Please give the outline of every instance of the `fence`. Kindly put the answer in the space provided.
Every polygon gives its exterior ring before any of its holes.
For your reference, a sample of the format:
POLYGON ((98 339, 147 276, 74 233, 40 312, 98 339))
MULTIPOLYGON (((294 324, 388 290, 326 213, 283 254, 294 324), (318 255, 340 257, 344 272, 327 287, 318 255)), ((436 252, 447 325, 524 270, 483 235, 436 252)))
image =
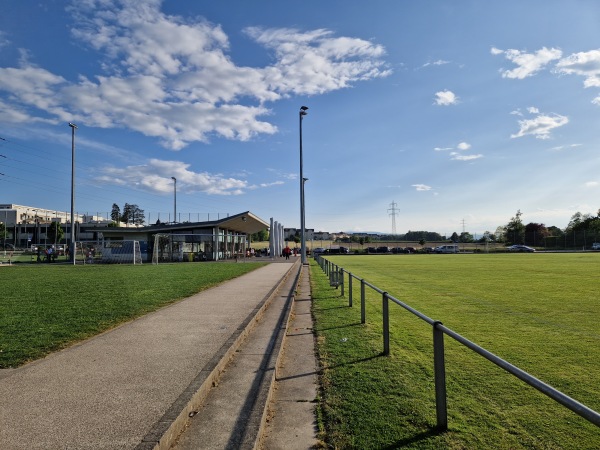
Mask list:
POLYGON ((319 255, 316 259, 321 268, 329 278, 331 286, 341 289, 341 295, 345 297, 345 274, 348 274, 348 306, 353 308, 353 280, 360 281, 361 320, 362 324, 366 323, 366 288, 368 287, 382 295, 383 337, 383 355, 390 355, 389 305, 390 301, 398 305, 432 326, 433 334, 433 356, 437 428, 441 430, 447 430, 448 426, 447 414, 444 337, 446 335, 510 373, 600 428, 600 414, 508 362, 472 342, 450 329, 444 326, 441 321, 432 319, 399 300, 391 296, 386 292, 351 273, 319 255))

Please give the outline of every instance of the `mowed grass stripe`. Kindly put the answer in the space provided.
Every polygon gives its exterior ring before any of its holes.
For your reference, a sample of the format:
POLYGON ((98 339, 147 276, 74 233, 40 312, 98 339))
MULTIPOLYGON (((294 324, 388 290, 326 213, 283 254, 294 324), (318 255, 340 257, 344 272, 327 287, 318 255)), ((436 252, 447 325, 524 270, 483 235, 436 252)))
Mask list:
MULTIPOLYGON (((347 298, 339 298, 339 290, 331 289, 320 269, 313 266, 314 310, 322 362, 327 367, 322 378, 325 386, 321 413, 330 444, 339 448, 479 448, 600 448, 600 430, 446 336, 446 351, 450 432, 439 435, 434 432, 435 422, 431 327, 396 305, 390 304, 391 326, 391 357, 381 357, 381 295, 367 288, 367 325, 360 325, 360 283, 354 279, 354 308, 347 308, 347 298)), ((329 257, 332 261, 468 338, 594 409, 600 411, 600 336, 597 325, 598 313, 597 278, 600 254, 528 254, 524 255, 402 255, 329 257)))
POLYGON ((53 265, 15 266, 0 269, 0 368, 15 367, 73 343, 104 331, 124 322, 263 266, 264 263, 208 263, 204 264, 124 265, 73 266, 69 265, 53 265))

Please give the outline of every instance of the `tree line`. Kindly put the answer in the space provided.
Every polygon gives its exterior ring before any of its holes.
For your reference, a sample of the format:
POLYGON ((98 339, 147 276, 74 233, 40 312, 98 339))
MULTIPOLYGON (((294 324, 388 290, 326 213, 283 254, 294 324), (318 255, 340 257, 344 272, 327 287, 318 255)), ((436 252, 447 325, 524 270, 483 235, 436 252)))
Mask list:
POLYGON ((137 225, 144 225, 145 221, 145 211, 137 206, 139 205, 126 203, 125 204, 121 213, 121 207, 115 203, 113 203, 111 211, 111 219, 115 225, 123 224, 128 225, 128 224, 137 225))

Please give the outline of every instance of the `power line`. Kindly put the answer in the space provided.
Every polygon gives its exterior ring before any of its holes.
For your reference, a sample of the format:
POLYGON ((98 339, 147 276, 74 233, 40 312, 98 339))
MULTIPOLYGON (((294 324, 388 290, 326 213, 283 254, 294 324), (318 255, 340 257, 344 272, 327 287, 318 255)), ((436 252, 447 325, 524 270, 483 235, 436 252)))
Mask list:
POLYGON ((389 211, 393 211, 389 214, 392 218, 392 233, 393 235, 397 234, 396 229, 396 223, 395 216, 399 214, 399 210, 396 209, 397 203, 396 204, 394 200, 389 206, 392 207, 387 210, 389 211))

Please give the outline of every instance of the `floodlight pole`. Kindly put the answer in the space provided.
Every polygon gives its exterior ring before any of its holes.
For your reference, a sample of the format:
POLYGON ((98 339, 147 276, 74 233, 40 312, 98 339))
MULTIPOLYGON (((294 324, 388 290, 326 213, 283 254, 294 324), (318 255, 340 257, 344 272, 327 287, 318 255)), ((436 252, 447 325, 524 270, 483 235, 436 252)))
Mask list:
POLYGON ((305 180, 303 174, 303 160, 302 137, 302 128, 303 116, 307 115, 308 106, 301 106, 299 113, 299 125, 300 147, 300 195, 301 223, 301 262, 303 265, 307 263, 306 258, 305 223, 305 214, 304 191, 304 184, 305 180))
POLYGON ((177 217, 176 197, 176 177, 171 177, 171 178, 174 182, 174 216, 173 223, 176 223, 177 221, 176 217, 177 217))
POLYGON ((71 226, 70 233, 71 237, 70 248, 70 257, 74 265, 76 264, 75 233, 75 222, 74 218, 75 200, 75 131, 77 127, 74 123, 68 123, 72 130, 72 159, 71 182, 71 215, 70 213, 71 226))

